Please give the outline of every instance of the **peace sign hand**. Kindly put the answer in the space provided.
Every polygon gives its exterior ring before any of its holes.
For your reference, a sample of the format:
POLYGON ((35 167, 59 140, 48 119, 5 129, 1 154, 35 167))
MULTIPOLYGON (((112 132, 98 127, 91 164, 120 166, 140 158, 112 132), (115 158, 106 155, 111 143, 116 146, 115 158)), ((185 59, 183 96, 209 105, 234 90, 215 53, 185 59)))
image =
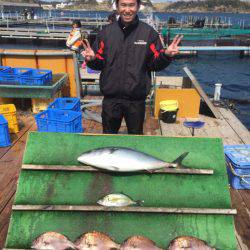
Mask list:
POLYGON ((176 35, 173 40, 172 42, 165 51, 165 54, 171 57, 175 56, 175 55, 179 54, 179 47, 178 45, 183 37, 183 35, 176 35))
POLYGON ((84 56, 85 60, 85 61, 89 62, 87 61, 93 61, 95 58, 95 54, 93 50, 90 45, 89 41, 86 39, 85 39, 81 42, 83 42, 84 52, 83 50, 81 54, 84 56))

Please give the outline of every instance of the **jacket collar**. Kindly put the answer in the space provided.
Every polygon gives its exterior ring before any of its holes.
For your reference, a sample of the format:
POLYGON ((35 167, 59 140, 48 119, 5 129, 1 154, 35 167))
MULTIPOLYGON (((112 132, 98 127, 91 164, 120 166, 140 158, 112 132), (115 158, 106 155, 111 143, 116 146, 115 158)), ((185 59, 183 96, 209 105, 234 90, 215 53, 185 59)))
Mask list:
POLYGON ((136 15, 135 19, 127 26, 125 26, 121 20, 121 18, 118 19, 118 24, 122 31, 126 34, 130 33, 133 30, 138 26, 139 20, 138 16, 136 15))

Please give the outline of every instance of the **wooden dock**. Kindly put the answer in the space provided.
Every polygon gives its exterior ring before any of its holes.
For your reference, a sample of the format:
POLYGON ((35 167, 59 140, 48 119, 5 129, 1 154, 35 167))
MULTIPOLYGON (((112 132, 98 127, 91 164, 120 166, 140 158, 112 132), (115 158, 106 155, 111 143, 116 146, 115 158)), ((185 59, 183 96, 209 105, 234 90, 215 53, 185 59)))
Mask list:
MULTIPOLYGON (((24 112, 18 111, 18 119, 20 127, 20 132, 11 136, 12 146, 5 148, 0 148, 0 249, 4 247, 6 237, 15 193, 21 167, 22 167, 22 158, 24 153, 26 140, 29 132, 37 130, 34 117, 30 112, 24 112)), ((250 133, 241 123, 231 111, 221 107, 212 107, 216 113, 217 119, 200 113, 198 119, 205 122, 205 126, 200 129, 196 129, 194 133, 194 137, 221 138, 224 145, 241 144, 250 144, 250 133)), ((246 250, 250 248, 250 190, 235 190, 229 187, 231 196, 232 208, 237 210, 237 215, 235 215, 235 233, 239 250, 246 250)), ((192 137, 192 131, 183 125, 184 119, 178 119, 176 123, 164 123, 153 118, 150 112, 150 108, 147 106, 146 119, 144 125, 144 135, 160 135, 170 137, 192 137)), ((83 125, 85 133, 98 134, 102 134, 102 127, 100 123, 90 120, 84 120, 83 125)), ((170 81, 179 88, 184 85, 188 86, 190 84, 184 79, 175 78, 170 81)), ((90 75, 83 71, 82 74, 88 80, 95 82, 98 78, 98 74, 90 75)), ((99 99, 102 97, 85 96, 83 100, 92 99, 99 99)), ((123 123, 119 133, 126 134, 126 128, 123 123)), ((92 107, 91 110, 100 113, 100 107, 92 107)), ((164 82, 164 76, 159 81, 164 82)))
MULTIPOLYGON (((21 128, 19 133, 14 135, 12 133, 12 146, 7 148, 0 148, 0 223, 0 249, 4 246, 6 236, 14 197, 20 169, 22 164, 22 159, 28 132, 32 131, 36 131, 36 126, 34 117, 30 114, 19 112, 18 120, 21 128)), ((220 119, 211 118, 201 115, 200 119, 206 122, 206 125, 201 129, 197 129, 195 132, 195 136, 200 137, 222 137, 224 144, 250 144, 250 136, 249 132, 230 111, 220 107, 218 110, 221 115, 220 119)), ((230 188, 233 209, 237 209, 237 214, 235 217, 235 231, 239 246, 238 249, 243 250, 249 249, 250 245, 250 202, 250 190, 235 190, 230 188)), ((161 132, 163 136, 191 137, 191 132, 188 128, 184 127, 181 120, 175 124, 168 124, 161 122, 159 127, 158 121, 151 116, 148 109, 144 129, 145 135, 159 135, 161 132)), ((102 133, 102 129, 101 124, 93 121, 85 121, 83 123, 86 133, 102 133)), ((126 128, 122 126, 120 133, 126 133, 126 128)), ((93 110, 100 111, 96 106, 93 110)))
POLYGON ((38 28, 40 29, 22 28, 4 28, 0 27, 0 37, 4 38, 21 39, 32 39, 51 40, 66 40, 68 36, 70 31, 65 29, 63 30, 49 29, 43 28, 45 29, 38 28))

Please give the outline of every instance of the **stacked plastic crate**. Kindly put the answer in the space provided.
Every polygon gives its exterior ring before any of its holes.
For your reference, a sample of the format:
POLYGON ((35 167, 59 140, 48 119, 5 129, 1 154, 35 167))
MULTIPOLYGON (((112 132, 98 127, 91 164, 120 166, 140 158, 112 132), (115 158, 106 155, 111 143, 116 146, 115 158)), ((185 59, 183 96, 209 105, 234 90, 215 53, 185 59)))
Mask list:
POLYGON ((40 113, 35 116, 37 127, 39 132, 58 132, 79 133, 83 133, 81 107, 79 98, 58 98, 48 106, 48 109, 40 113))
POLYGON ((16 109, 14 104, 2 104, 4 105, 0 105, 0 114, 2 114, 8 122, 9 128, 10 133, 17 133, 19 132, 19 128, 16 113, 16 109))
POLYGON ((11 145, 10 135, 9 132, 8 123, 4 116, 0 114, 0 147, 6 147, 11 145))
POLYGON ((224 150, 227 162, 227 168, 230 185, 235 189, 250 189, 250 145, 227 145, 229 146, 224 146, 224 150))
POLYGON ((18 85, 26 85, 37 86, 41 85, 50 84, 52 81, 52 71, 50 70, 43 69, 23 68, 13 68, 6 66, 1 66, 0 69, 0 84, 9 85, 17 84, 18 85))

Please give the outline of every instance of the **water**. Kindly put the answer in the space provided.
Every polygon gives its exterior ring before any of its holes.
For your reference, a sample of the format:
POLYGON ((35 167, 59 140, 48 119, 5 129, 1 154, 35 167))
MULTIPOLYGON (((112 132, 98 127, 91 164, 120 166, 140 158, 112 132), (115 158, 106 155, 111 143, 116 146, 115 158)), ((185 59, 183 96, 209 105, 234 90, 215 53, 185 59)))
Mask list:
MULTIPOLYGON (((248 129, 250 129, 250 66, 250 57, 240 58, 238 53, 230 52, 219 52, 215 53, 213 52, 208 54, 204 53, 199 54, 198 57, 190 58, 177 59, 167 68, 159 73, 165 75, 182 76, 186 76, 183 67, 186 66, 190 69, 201 85, 206 93, 213 96, 215 83, 222 83, 221 97, 232 100, 233 99, 235 114, 248 129)), ((173 17, 177 20, 184 20, 191 16, 202 18, 206 17, 210 18, 215 17, 220 17, 222 21, 229 23, 233 25, 250 26, 250 14, 214 13, 154 13, 154 16, 162 20, 167 20, 171 17, 173 17)), ((49 14, 48 12, 42 12, 38 14, 42 16, 66 17, 70 16, 75 18, 86 17, 106 17, 110 12, 70 11, 53 11, 49 14)), ((24 48, 41 49, 41 46, 46 49, 50 49, 52 45, 48 43, 38 45, 31 42, 25 45, 15 44, 1 44, 0 49, 1 47, 10 48, 24 48)), ((65 48, 64 43, 60 43, 56 48, 65 48)))
POLYGON ((160 73, 164 75, 187 76, 182 67, 188 67, 201 85, 203 89, 209 96, 213 96, 214 92, 214 83, 222 83, 221 95, 221 99, 232 100, 233 110, 236 115, 247 128, 250 129, 250 100, 249 96, 250 92, 250 57, 240 58, 238 54, 231 53, 226 55, 221 53, 207 54, 199 54, 199 57, 189 58, 177 59, 167 68, 160 73))

